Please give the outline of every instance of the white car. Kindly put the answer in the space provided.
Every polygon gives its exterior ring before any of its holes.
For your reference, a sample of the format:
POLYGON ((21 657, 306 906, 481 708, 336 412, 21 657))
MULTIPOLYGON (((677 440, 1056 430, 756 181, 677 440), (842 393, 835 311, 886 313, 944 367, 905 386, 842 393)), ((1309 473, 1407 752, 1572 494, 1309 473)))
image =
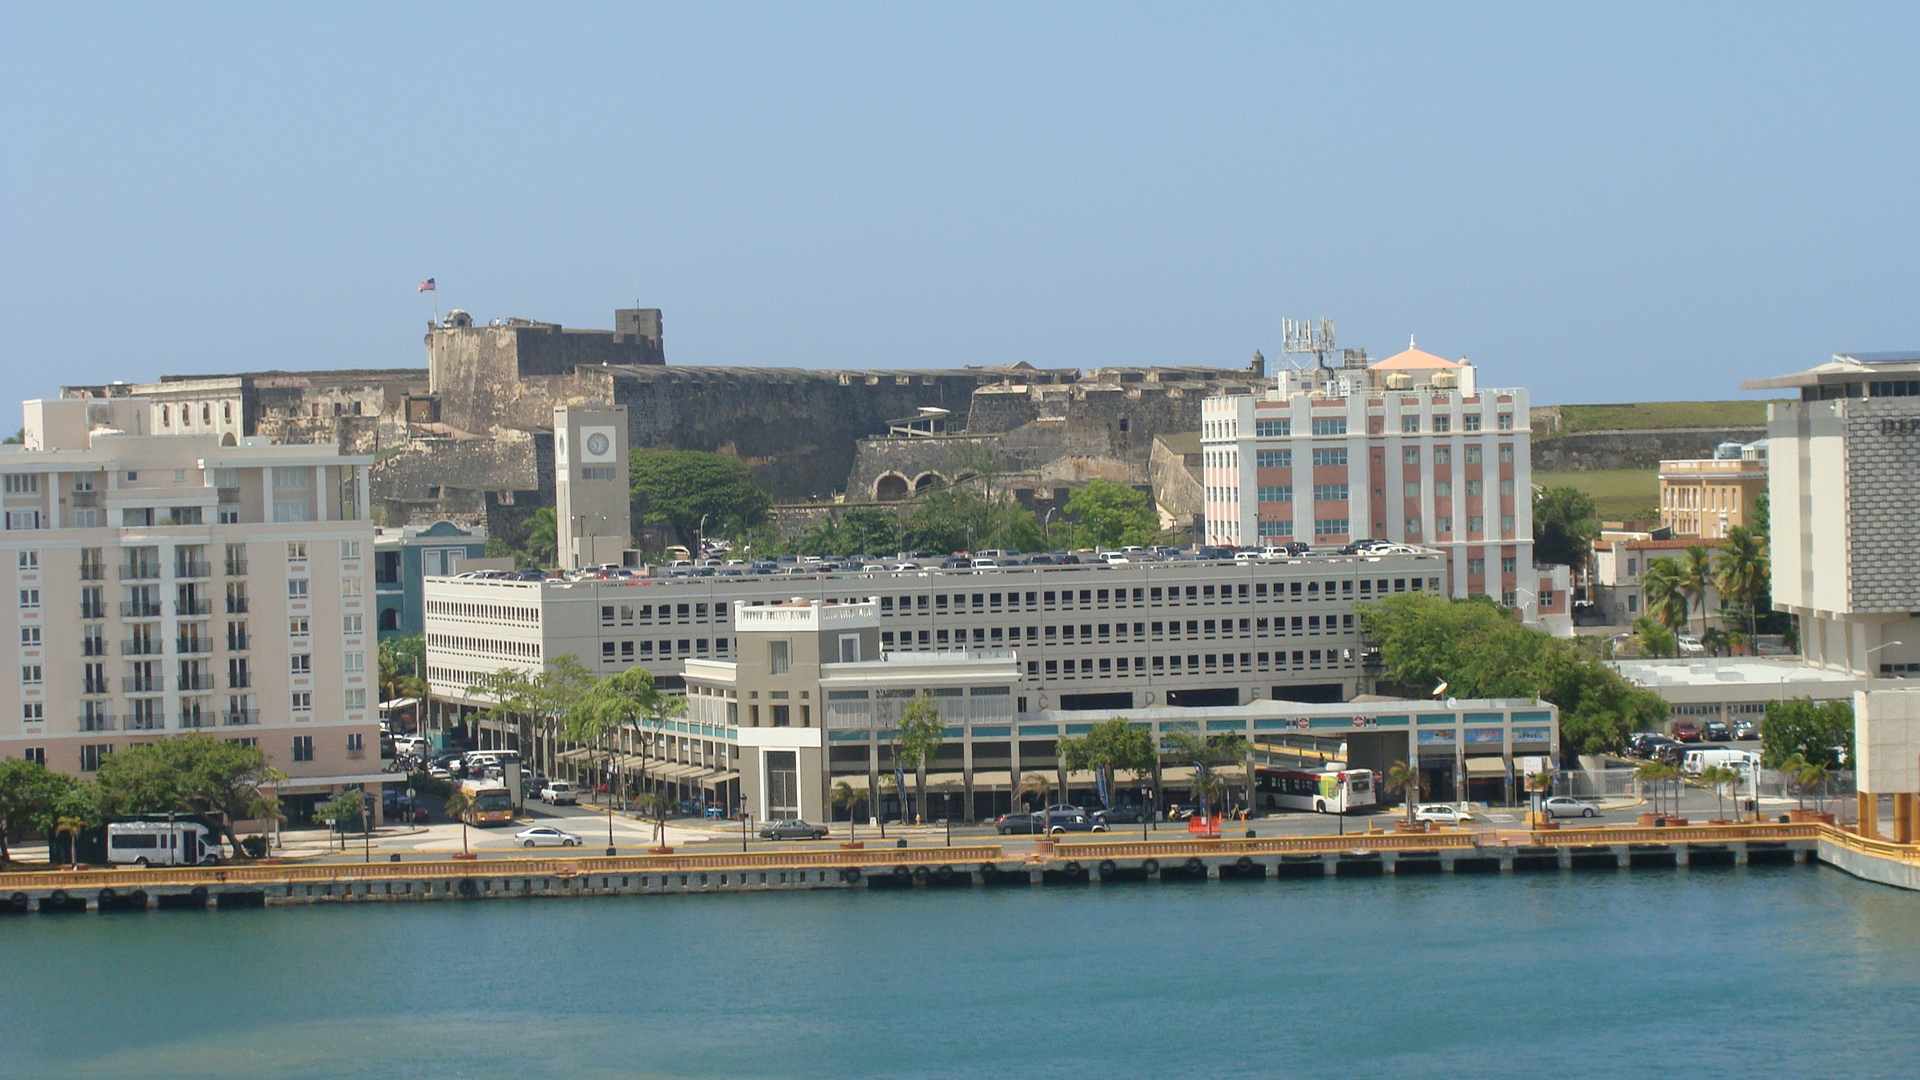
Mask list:
POLYGON ((1446 825, 1456 825, 1473 820, 1471 815, 1452 806, 1444 804, 1422 804, 1416 808, 1415 817, 1416 822, 1446 825))
POLYGON ((578 805, 578 792, 570 782, 562 780, 553 780, 541 789, 538 796, 541 801, 553 805, 578 805))
POLYGON ((574 847, 581 843, 580 837, 551 826, 540 825, 531 827, 514 834, 514 840, 527 848, 543 846, 574 847))
POLYGON ((1543 801, 1541 811, 1550 818, 1565 817, 1574 817, 1591 818, 1597 816, 1600 812, 1599 808, 1589 803, 1567 796, 1553 796, 1543 801))

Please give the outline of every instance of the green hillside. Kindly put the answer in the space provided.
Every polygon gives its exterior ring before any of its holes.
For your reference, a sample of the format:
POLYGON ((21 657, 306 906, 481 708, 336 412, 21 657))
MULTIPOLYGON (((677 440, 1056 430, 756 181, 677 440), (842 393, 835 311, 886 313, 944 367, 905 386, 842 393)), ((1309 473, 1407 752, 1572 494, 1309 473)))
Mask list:
POLYGON ((1560 472, 1535 472, 1532 478, 1534 484, 1543 488, 1570 486, 1586 492, 1594 498, 1600 517, 1604 520, 1632 519, 1657 506, 1659 487, 1657 471, 1628 469, 1560 472))
POLYGON ((1555 434, 1563 435, 1589 431, 1635 430, 1665 428, 1764 427, 1766 422, 1766 401, 1698 401, 1592 405, 1564 405, 1559 407, 1561 423, 1555 434))

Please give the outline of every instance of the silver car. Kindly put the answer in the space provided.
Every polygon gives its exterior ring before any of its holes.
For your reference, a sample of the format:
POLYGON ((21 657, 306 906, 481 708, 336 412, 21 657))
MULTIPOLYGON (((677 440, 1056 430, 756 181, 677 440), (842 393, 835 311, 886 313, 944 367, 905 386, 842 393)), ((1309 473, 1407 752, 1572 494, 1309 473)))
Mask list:
POLYGON ((1592 804, 1567 796, 1553 796, 1543 801, 1542 810, 1549 818, 1570 817, 1592 818, 1599 814, 1600 810, 1592 804))
POLYGON ((581 843, 580 837, 551 826, 537 825, 514 834, 514 840, 527 848, 543 846, 576 847, 581 843))

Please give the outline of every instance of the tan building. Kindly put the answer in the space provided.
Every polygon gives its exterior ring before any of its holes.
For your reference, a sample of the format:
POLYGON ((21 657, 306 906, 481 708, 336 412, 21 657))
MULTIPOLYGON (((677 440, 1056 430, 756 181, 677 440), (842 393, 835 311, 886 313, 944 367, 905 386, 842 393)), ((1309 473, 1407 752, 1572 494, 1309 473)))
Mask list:
POLYGON ((273 766, 290 775, 282 795, 317 797, 382 778, 374 695, 378 668, 367 571, 374 531, 367 511, 369 458, 342 456, 335 446, 278 446, 220 431, 191 434, 152 433, 153 403, 141 398, 32 401, 26 402, 24 445, 3 447, 4 507, 0 570, 7 578, 0 634, 17 643, 19 679, 0 680, 0 755, 38 760, 55 770, 85 775, 115 750, 194 730, 260 746, 273 766))
POLYGON ((1660 461, 1660 525, 1671 529, 1675 536, 1715 540, 1725 538, 1732 527, 1752 525, 1758 497, 1766 493, 1768 479, 1767 440, 1746 444, 1723 443, 1713 458, 1660 461))

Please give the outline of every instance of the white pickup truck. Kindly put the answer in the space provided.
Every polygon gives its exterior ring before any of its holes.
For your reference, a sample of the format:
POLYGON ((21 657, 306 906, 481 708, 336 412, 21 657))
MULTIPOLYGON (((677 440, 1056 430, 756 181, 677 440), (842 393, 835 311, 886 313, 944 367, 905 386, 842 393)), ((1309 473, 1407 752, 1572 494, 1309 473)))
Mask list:
POLYGON ((577 791, 570 782, 563 780, 551 780, 540 790, 538 797, 542 802, 552 805, 576 805, 578 801, 577 791))

